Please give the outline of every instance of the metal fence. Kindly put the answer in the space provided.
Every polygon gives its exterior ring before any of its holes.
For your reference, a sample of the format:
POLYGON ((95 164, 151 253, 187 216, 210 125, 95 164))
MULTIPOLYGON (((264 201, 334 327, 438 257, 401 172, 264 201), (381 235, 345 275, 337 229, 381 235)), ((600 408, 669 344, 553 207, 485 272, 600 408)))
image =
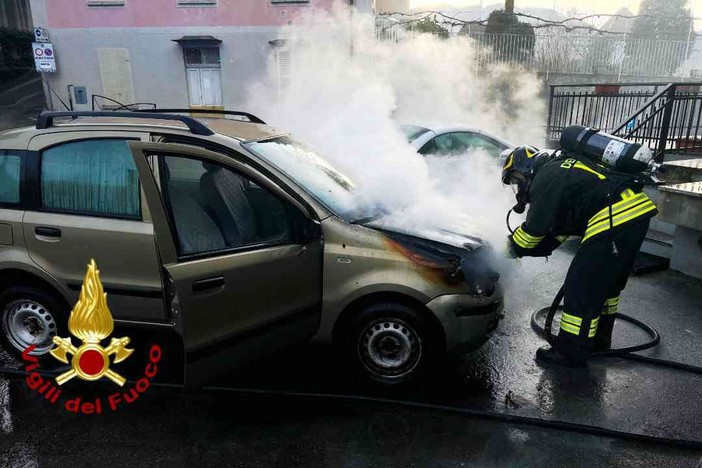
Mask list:
POLYGON ((597 35, 549 34, 538 34, 534 36, 503 34, 472 34, 471 36, 479 45, 478 58, 481 66, 488 66, 507 61, 515 62, 532 71, 552 73, 626 75, 649 76, 681 76, 689 73, 690 68, 696 68, 688 59, 693 51, 693 45, 685 41, 657 40, 638 39, 597 35))
MULTIPOLYGON (((559 33, 537 31, 535 35, 497 34, 473 33, 469 34, 479 47, 476 56, 477 65, 483 68, 506 62, 518 64, 531 71, 549 73, 588 74, 603 74, 621 76, 687 77, 702 73, 702 50, 697 50, 694 42, 683 41, 639 39, 620 35, 559 33)), ((376 22, 376 39, 396 42, 415 36, 411 28, 390 18, 381 17, 376 22)))
POLYGON ((551 85, 547 131, 550 145, 556 145, 562 131, 566 126, 575 124, 596 128, 638 142, 655 150, 657 158, 661 160, 666 153, 697 152, 702 151, 702 92, 699 85, 686 83, 671 83, 590 85, 551 85))

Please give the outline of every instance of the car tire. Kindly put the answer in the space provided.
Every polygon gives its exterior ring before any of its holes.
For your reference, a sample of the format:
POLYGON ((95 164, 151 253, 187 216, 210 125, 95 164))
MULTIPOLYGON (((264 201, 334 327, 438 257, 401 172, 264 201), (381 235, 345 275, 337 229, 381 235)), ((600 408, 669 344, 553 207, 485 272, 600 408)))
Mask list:
POLYGON ((30 344, 34 344, 38 347, 30 354, 40 359, 42 363, 50 367, 64 365, 49 355, 49 351, 54 347, 52 340, 54 336, 67 336, 67 322, 68 312, 66 306, 56 296, 38 288, 32 287, 18 286, 8 288, 0 293, 0 344, 10 354, 19 359, 30 344))
POLYGON ((372 381, 386 385, 397 385, 419 380, 434 368, 441 356, 441 340, 426 319, 414 308, 404 304, 391 302, 371 304, 357 312, 350 325, 344 344, 344 351, 348 359, 357 372, 372 381))

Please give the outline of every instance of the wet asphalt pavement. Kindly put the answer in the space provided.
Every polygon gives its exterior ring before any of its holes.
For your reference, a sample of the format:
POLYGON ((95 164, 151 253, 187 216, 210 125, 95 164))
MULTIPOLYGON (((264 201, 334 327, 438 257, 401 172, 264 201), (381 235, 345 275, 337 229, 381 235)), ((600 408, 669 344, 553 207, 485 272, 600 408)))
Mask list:
MULTIPOLYGON (((152 387, 132 404, 97 415, 76 415, 57 408, 28 389, 20 378, 0 379, 0 466, 216 466, 640 466, 695 467, 702 459, 702 452, 481 419, 448 412, 368 402, 330 400, 308 397, 253 394, 227 389, 242 388, 382 397, 594 425, 627 432, 702 441, 702 376, 615 358, 595 359, 586 371, 539 367, 533 360, 535 350, 544 343, 528 326, 532 310, 547 306, 560 286, 572 254, 564 250, 545 260, 522 259, 508 289, 507 315, 490 341, 479 351, 465 357, 456 367, 447 367, 441 378, 402 390, 378 388, 358 382, 344 372, 331 350, 320 345, 305 345, 268 357, 215 383, 215 389, 187 395, 174 389, 152 387)), ((702 366, 702 282, 668 270, 631 279, 619 309, 652 325, 661 333, 662 345, 644 354, 702 366)), ((647 337, 627 324, 617 324, 615 346, 636 343, 647 337)), ((0 367, 16 366, 7 356, 0 355, 0 367)), ((112 388, 102 390, 86 389, 106 399, 112 388)))

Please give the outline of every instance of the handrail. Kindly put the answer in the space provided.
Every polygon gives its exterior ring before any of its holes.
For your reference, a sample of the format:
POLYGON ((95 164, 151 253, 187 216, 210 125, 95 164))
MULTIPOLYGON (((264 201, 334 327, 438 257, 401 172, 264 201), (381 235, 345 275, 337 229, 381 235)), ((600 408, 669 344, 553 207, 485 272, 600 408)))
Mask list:
POLYGON ((638 116, 650 107, 653 103, 659 99, 672 88, 678 86, 674 83, 670 83, 655 95, 648 101, 641 106, 635 113, 628 116, 612 133, 616 134, 624 128, 625 128, 630 121, 638 116))
POLYGON ((36 125, 36 129, 46 129, 54 126, 54 118, 59 117, 107 117, 166 120, 181 122, 187 126, 191 133, 198 135, 209 136, 215 133, 202 123, 195 119, 187 116, 166 114, 111 111, 67 111, 65 112, 45 112, 40 114, 37 119, 36 125))
POLYGON ((166 108, 164 109, 157 108, 153 109, 135 109, 134 112, 152 113, 195 113, 202 114, 225 115, 240 116, 248 118, 251 123, 262 124, 266 124, 263 120, 253 114, 241 111, 240 111, 209 109, 195 109, 173 108, 166 108))
MULTIPOLYGON (((129 109, 130 106, 146 105, 153 106, 154 110, 157 107, 156 103, 146 102, 140 102, 125 104, 112 98, 106 96, 94 94, 92 96, 92 110, 95 111, 97 100, 96 102, 96 98, 100 98, 109 101, 118 105, 115 109, 110 110, 117 111, 124 109, 129 109)), ((98 104, 101 110, 104 108, 98 104)))
MULTIPOLYGON (((121 106, 124 104, 114 99, 102 95, 92 94, 92 110, 95 111, 96 105, 96 98, 100 98, 105 100, 110 101, 121 106)), ((102 109, 102 106, 100 106, 100 109, 102 109)))
POLYGON ((155 110, 157 106, 156 103, 146 102, 136 102, 134 103, 124 104, 114 109, 111 110, 114 111, 119 111, 123 109, 132 110, 136 111, 139 108, 135 109, 130 109, 130 107, 135 106, 146 105, 153 106, 152 109, 155 110))

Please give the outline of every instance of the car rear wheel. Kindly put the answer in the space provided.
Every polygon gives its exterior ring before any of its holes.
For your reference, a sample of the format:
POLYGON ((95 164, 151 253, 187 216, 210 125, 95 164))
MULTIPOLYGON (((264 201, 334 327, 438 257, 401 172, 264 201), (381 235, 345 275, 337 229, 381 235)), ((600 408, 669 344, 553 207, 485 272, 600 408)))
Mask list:
POLYGON ((440 341, 427 322, 414 308, 398 303, 379 303, 364 308, 355 316, 346 341, 346 352, 359 372, 374 381, 389 385, 399 384, 417 379, 431 368, 440 355, 440 341))
MULTIPOLYGON (((35 348, 30 354, 34 356, 43 358, 48 356, 49 351, 53 348, 53 337, 58 335, 65 329, 67 316, 65 306, 52 295, 34 287, 11 287, 0 294, 0 340, 5 350, 15 357, 21 358, 22 353, 30 346, 34 344, 35 348)), ((47 364, 53 361, 46 359, 47 364)), ((58 365, 58 361, 52 360, 58 365)))

